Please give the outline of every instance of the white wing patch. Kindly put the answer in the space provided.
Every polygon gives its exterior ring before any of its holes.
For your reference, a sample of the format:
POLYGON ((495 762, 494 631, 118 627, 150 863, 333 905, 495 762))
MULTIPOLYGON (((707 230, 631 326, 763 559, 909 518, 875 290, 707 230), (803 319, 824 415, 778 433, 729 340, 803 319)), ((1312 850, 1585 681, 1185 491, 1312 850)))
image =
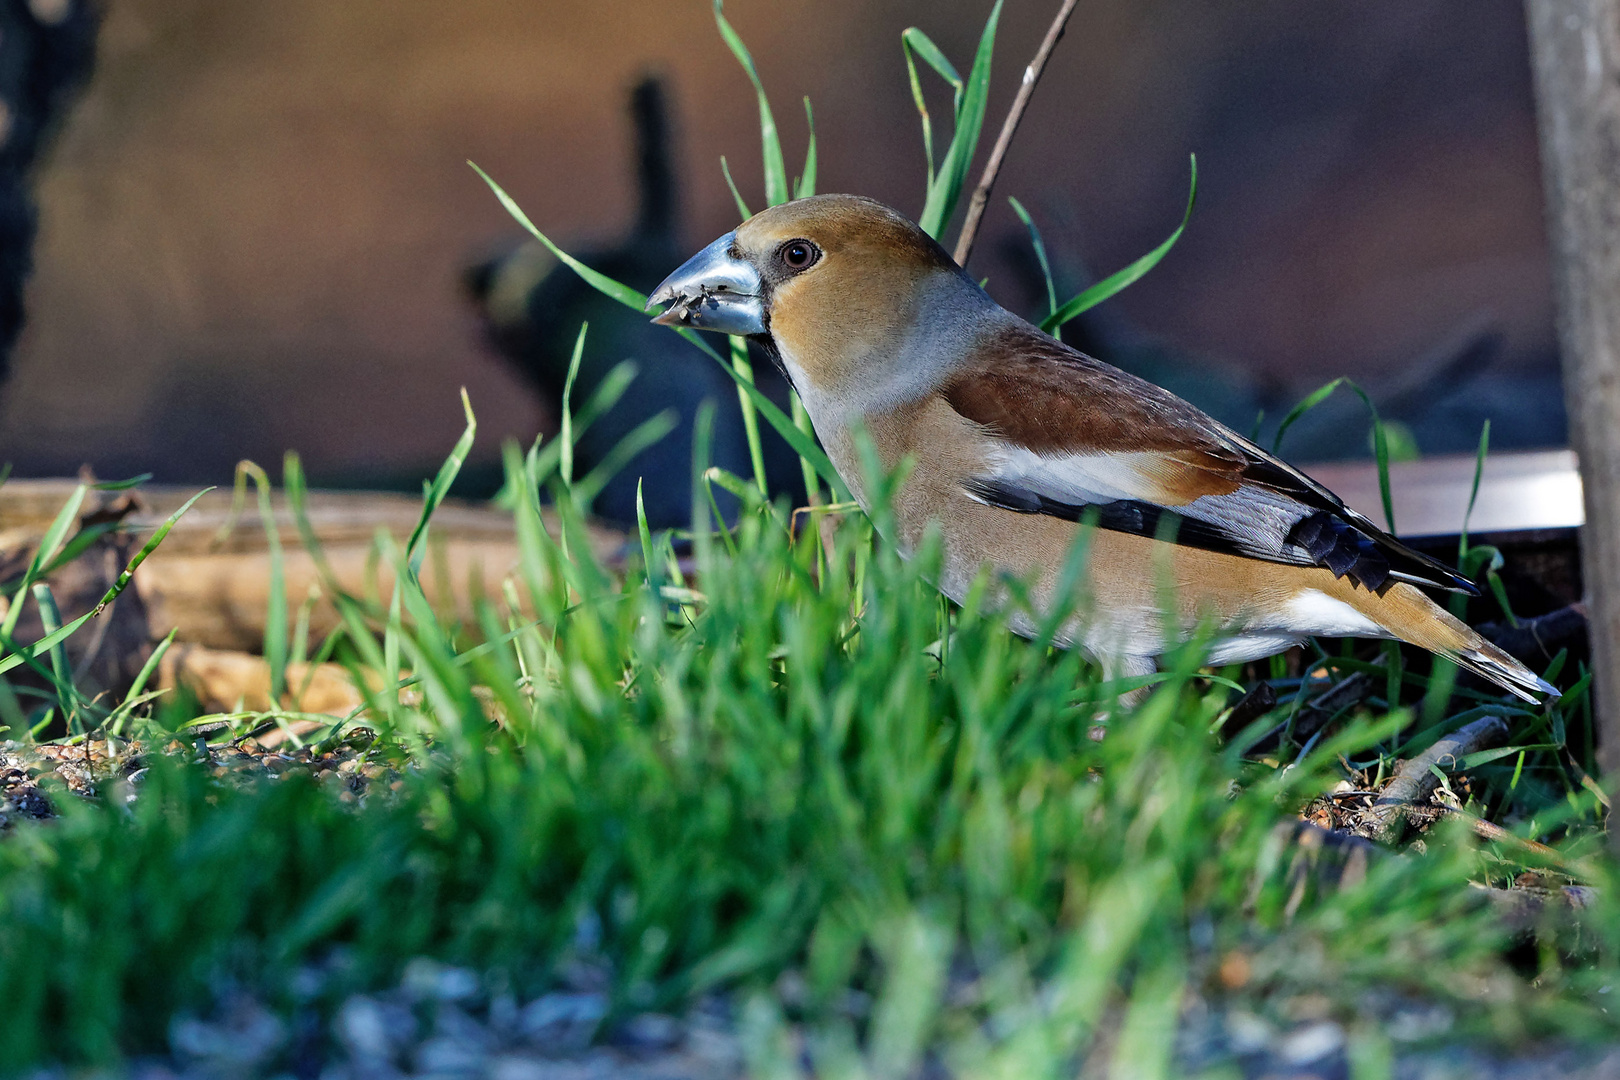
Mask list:
POLYGON ((1304 635, 1336 637, 1390 638, 1390 632, 1348 604, 1314 589, 1300 590, 1287 604, 1285 618, 1289 626, 1304 635))
POLYGON ((1234 547, 1259 557, 1299 565, 1313 565, 1314 561, 1304 549, 1286 539, 1294 525, 1314 511, 1286 494, 1250 483, 1229 494, 1207 495, 1182 505, 1171 505, 1154 473, 1167 464, 1163 455, 1147 451, 1100 454, 1046 454, 1003 443, 992 453, 990 478, 1059 502, 1082 507, 1120 501, 1134 501, 1163 507, 1185 518, 1212 526, 1231 538, 1234 547))

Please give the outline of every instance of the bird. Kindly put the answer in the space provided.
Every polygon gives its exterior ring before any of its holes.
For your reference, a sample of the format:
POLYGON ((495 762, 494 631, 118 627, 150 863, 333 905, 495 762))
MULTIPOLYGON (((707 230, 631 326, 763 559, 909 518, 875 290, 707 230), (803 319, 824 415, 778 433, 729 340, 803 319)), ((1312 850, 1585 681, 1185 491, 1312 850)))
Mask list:
POLYGON ((893 543, 909 558, 936 528, 943 553, 936 585, 960 604, 984 569, 1028 583, 1029 607, 1009 616, 1013 630, 1034 636, 1045 611, 1064 611, 1065 561, 1084 529, 1089 538, 1087 597, 1061 627, 1057 643, 1082 650, 1111 679, 1151 674, 1162 655, 1208 628, 1207 662, 1216 666, 1260 659, 1317 636, 1395 639, 1422 647, 1532 703, 1557 696, 1558 690, 1438 605, 1424 590, 1479 594, 1468 578, 1401 543, 1300 471, 1169 392, 1067 346, 996 303, 928 234, 899 212, 861 195, 820 195, 778 204, 716 239, 669 275, 649 297, 648 307, 668 305, 654 323, 741 335, 757 341, 787 373, 832 464, 863 508, 873 510, 861 448, 867 442, 884 470, 910 465, 888 508, 893 543))

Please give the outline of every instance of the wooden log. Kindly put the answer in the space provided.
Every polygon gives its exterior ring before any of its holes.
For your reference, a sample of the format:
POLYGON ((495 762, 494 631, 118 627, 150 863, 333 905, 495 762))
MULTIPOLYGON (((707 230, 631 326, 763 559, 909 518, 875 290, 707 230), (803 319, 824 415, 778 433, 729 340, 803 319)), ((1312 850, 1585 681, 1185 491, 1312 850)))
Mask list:
MULTIPOLYGON (((268 597, 270 559, 266 532, 254 501, 233 521, 229 491, 214 491, 200 499, 137 572, 134 584, 146 609, 152 638, 160 638, 174 628, 180 641, 217 649, 253 652, 262 648, 268 597)), ((511 516, 496 509, 449 501, 434 516, 422 579, 430 597, 448 617, 469 620, 474 616, 472 582, 479 579, 492 595, 518 562, 518 550, 511 516)), ((419 499, 384 493, 316 491, 308 497, 308 517, 339 586, 355 595, 389 596, 393 572, 373 557, 373 542, 380 529, 403 545, 421 513, 419 499)), ((31 552, 75 486, 72 480, 13 480, 0 487, 0 566, 16 561, 14 553, 31 552)), ((271 500, 276 533, 282 548, 287 599, 294 611, 321 583, 314 559, 307 553, 292 515, 279 493, 271 500)), ((154 485, 139 489, 140 506, 123 523, 141 540, 195 492, 194 488, 154 485)), ((620 558, 627 539, 620 533, 594 526, 587 530, 592 553, 608 564, 620 558)), ((310 635, 315 642, 338 625, 337 612, 323 594, 310 611, 310 635)))
POLYGON ((1485 716, 1438 740, 1427 750, 1402 764, 1391 782, 1380 795, 1368 816, 1374 825, 1377 839, 1385 843, 1393 843, 1398 840, 1405 825, 1405 815, 1410 808, 1427 799, 1436 787, 1437 779, 1431 769, 1456 770, 1468 755, 1493 746, 1505 740, 1509 732, 1508 724, 1499 716, 1485 716))
MULTIPOLYGON (((183 687, 194 695, 204 712, 263 711, 271 710, 269 663, 262 657, 235 651, 212 649, 197 645, 177 644, 166 652, 159 666, 158 687, 165 689, 183 687)), ((287 671, 288 694, 276 706, 290 711, 345 717, 365 702, 347 670, 335 663, 314 664, 290 664, 287 671)))
MULTIPOLYGON (((1573 443, 1579 457, 1584 486, 1585 520, 1581 546, 1602 760, 1611 786, 1620 767, 1620 0, 1526 0, 1530 32, 1566 394, 1573 443)), ((1620 829, 1611 833, 1620 844, 1620 829)))

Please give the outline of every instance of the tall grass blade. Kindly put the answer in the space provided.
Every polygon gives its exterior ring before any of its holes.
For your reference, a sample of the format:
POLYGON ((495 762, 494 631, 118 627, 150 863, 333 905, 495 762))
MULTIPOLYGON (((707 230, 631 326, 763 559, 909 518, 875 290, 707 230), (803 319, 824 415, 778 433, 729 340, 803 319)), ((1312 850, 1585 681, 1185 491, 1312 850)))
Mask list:
POLYGON ((1373 447, 1381 497, 1388 531, 1392 534, 1396 534, 1396 527, 1389 473, 1390 457, 1389 442, 1383 421, 1368 394, 1354 382, 1348 379, 1344 382, 1365 404, 1372 418, 1373 447))
POLYGON ((425 494, 423 510, 404 550, 412 576, 419 574, 424 554, 420 546, 433 514, 442 503, 472 447, 476 432, 477 423, 466 391, 464 387, 460 392, 466 427, 425 494))
MULTIPOLYGON (((51 677, 58 696, 58 701, 61 713, 68 723, 70 733, 79 734, 74 730, 78 716, 78 696, 74 689, 73 674, 63 642, 59 642, 50 648, 49 656, 51 677)), ((32 593, 39 611, 43 631, 48 635, 61 631, 62 619, 52 591, 48 583, 41 581, 32 585, 32 593)))
POLYGON ((1313 391, 1296 404, 1282 420, 1273 439, 1272 453, 1280 453, 1283 439, 1289 429, 1301 418, 1328 398, 1345 381, 1345 377, 1339 377, 1313 391))
POLYGON ((575 437, 573 426, 572 393, 579 370, 589 323, 582 322, 575 343, 565 379, 561 406, 559 468, 564 487, 571 489, 573 484, 573 460, 575 437))
POLYGON ((756 484, 762 495, 768 491, 762 444, 756 411, 750 398, 742 387, 755 385, 753 369, 749 359, 746 340, 736 336, 730 336, 729 344, 732 367, 737 374, 739 403, 746 441, 756 484))
MULTIPOLYGON (((811 435, 799 429, 789 417, 754 386, 745 382, 725 359, 694 330, 678 327, 677 333, 709 356, 740 386, 758 411, 794 450, 805 461, 825 480, 841 501, 849 501, 849 493, 830 461, 811 435)), ((584 265, 565 252, 539 231, 510 197, 476 163, 468 163, 481 176, 513 218, 587 282, 608 296, 638 311, 645 311, 646 296, 584 265)))
MULTIPOLYGON (((790 406, 793 424, 807 442, 814 446, 814 437, 813 427, 806 408, 795 391, 790 391, 790 406)), ((802 454, 799 459, 801 470, 801 479, 808 502, 813 505, 820 499, 820 486, 818 482, 818 471, 814 463, 802 454)))
POLYGON ((14 599, 0 624, 0 637, 10 640, 13 636, 24 606, 23 602, 30 586, 41 577, 45 567, 52 562, 70 529, 78 520, 78 515, 89 489, 85 483, 77 485, 42 537, 38 547, 15 588, 14 599))
POLYGON ((931 236, 937 240, 951 219, 965 187, 985 117, 994 43, 1003 0, 997 0, 986 23, 956 111, 952 140, 928 190, 924 208, 917 223, 931 236))
POLYGON ((808 142, 803 172, 794 185, 794 198, 803 198, 816 194, 818 175, 818 161, 817 146, 813 112, 810 99, 807 95, 803 100, 804 104, 808 131, 808 142))
POLYGON ((720 159, 723 175, 738 210, 741 220, 745 221, 752 216, 752 212, 741 195, 730 170, 726 156, 722 155, 720 159))
POLYGON ((1112 297, 1145 275, 1165 257, 1186 229, 1196 201, 1197 179, 1196 155, 1190 155, 1190 175, 1189 194, 1182 221, 1164 242, 1126 267, 1089 287, 1067 302, 1041 323, 1041 328, 1050 332, 1094 306, 1112 297))
POLYGON ((64 641, 87 622, 101 614, 123 591, 133 579, 135 571, 158 546, 180 518, 201 497, 214 489, 210 487, 194 495, 165 520, 131 560, 92 610, 28 646, 0 658, 0 675, 45 654, 59 642, 64 641))
POLYGON ((926 167, 926 190, 931 190, 935 179, 935 160, 932 137, 931 119, 915 65, 914 56, 920 57, 953 88, 953 118, 960 112, 963 90, 963 80, 940 49, 919 28, 911 27, 902 33, 902 47, 914 102, 921 119, 926 167))
POLYGON ((271 501, 271 483, 264 469, 250 461, 242 461, 237 466, 237 484, 239 489, 248 477, 255 483, 260 517, 265 534, 269 567, 268 571, 267 606, 263 650, 269 671, 270 699, 274 707, 283 702, 289 641, 288 610, 285 589, 285 565, 278 527, 271 501))
MULTIPOLYGON (((1042 273, 1047 295, 1048 305, 1047 318, 1054 316, 1058 309, 1054 282, 1047 254, 1040 232, 1025 208, 1015 197, 1009 197, 1008 201, 1029 232, 1032 244, 1042 273)), ((1052 333, 1061 340, 1061 326, 1053 325, 1052 333)))
POLYGON ((767 205, 774 206, 789 200, 789 189, 785 164, 779 135, 770 106, 751 54, 723 14, 723 0, 714 0, 713 10, 716 23, 723 39, 745 71, 756 92, 761 132, 765 190, 767 205))
POLYGON ((115 737, 122 736, 125 725, 133 710, 142 699, 147 685, 160 668, 163 658, 172 646, 178 633, 178 627, 173 629, 153 649, 137 675, 123 701, 108 718, 107 725, 109 732, 115 737))
POLYGON ((655 591, 656 558, 650 529, 644 506, 642 479, 638 477, 636 502, 638 537, 642 553, 645 582, 648 588, 655 591))

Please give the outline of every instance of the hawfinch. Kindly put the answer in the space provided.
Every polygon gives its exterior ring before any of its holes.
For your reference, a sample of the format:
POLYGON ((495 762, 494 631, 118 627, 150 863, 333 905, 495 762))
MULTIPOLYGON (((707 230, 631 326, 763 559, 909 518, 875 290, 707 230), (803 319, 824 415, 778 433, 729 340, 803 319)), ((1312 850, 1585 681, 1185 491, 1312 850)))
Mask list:
MULTIPOLYGON (((669 304, 657 322, 747 336, 764 344, 787 372, 831 461, 863 507, 870 506, 855 432, 863 428, 887 470, 909 458, 914 465, 891 505, 899 549, 910 554, 932 526, 943 536, 942 592, 960 603, 984 566, 1029 582, 1036 612, 1055 604, 1063 567, 1083 522, 1092 522, 1085 604, 1063 632, 1063 644, 1084 649, 1110 677, 1150 673, 1159 655, 1204 626, 1213 627, 1210 664, 1260 659, 1315 635, 1398 639, 1426 648, 1530 701, 1558 691, 1426 597, 1423 588, 1478 594, 1469 581, 1383 532, 1310 478, 1165 390, 1084 355, 997 305, 920 227, 882 204, 859 196, 823 195, 785 203, 757 214, 692 257, 653 292, 649 304, 669 304)), ((1019 616, 1014 628, 1033 633, 1035 617, 1019 616)))

